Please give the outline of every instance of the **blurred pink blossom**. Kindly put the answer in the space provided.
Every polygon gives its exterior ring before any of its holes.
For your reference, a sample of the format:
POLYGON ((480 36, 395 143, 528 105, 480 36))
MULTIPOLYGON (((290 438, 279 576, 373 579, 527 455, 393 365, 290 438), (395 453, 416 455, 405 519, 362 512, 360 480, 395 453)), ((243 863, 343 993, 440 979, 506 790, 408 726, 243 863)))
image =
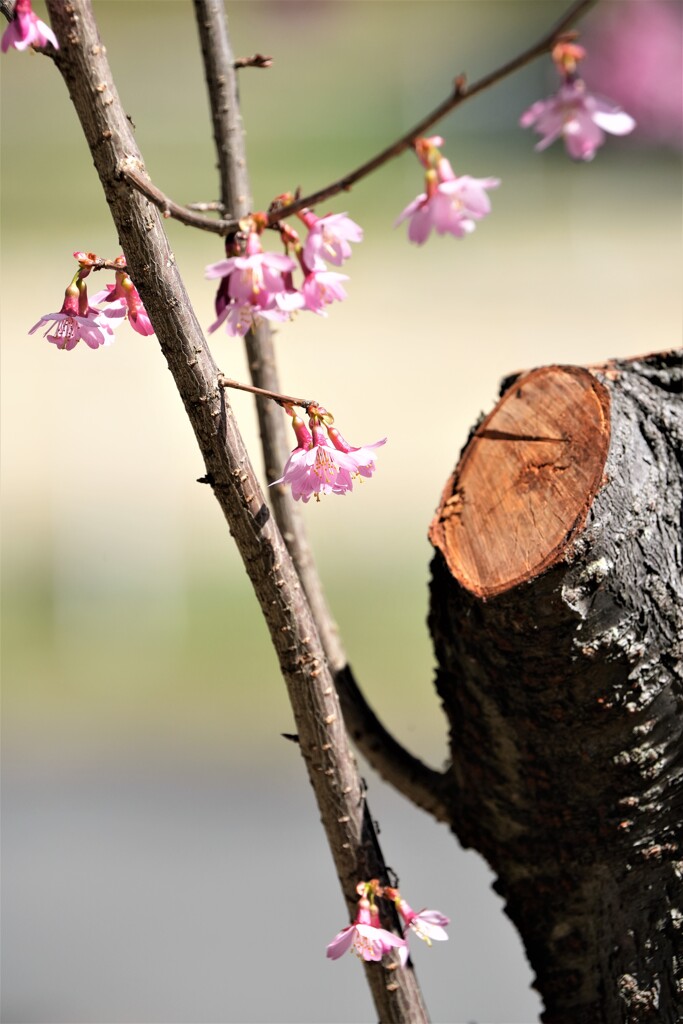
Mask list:
POLYGON ((213 333, 225 322, 227 334, 233 337, 244 337, 248 331, 254 329, 261 317, 273 321, 283 322, 289 319, 289 313, 276 307, 267 310, 254 307, 249 303, 241 303, 231 302, 224 305, 216 320, 208 328, 209 333, 213 333))
POLYGON ((252 230, 248 236, 244 255, 232 256, 205 267, 205 275, 208 279, 221 278, 215 301, 217 318, 208 329, 211 333, 224 323, 230 336, 243 336, 258 323, 258 316, 277 321, 289 320, 291 311, 303 305, 303 300, 292 284, 292 272, 297 265, 292 258, 282 253, 263 252, 258 232, 252 230))
POLYGON ((444 941, 449 938, 445 929, 450 924, 450 919, 438 911, 425 909, 415 913, 405 900, 399 898, 396 902, 397 907, 407 927, 411 929, 417 936, 429 945, 434 941, 444 941))
POLYGON ((284 273, 294 271, 296 264, 291 258, 281 253, 263 252, 257 232, 250 232, 245 255, 227 258, 205 267, 205 277, 210 278, 229 278, 228 290, 230 298, 240 305, 248 303, 259 309, 266 309, 274 304, 276 294, 285 290, 284 273))
POLYGON ((638 123, 636 138, 683 147, 683 4, 669 0, 630 0, 630 3, 598 5, 590 27, 586 30, 585 37, 588 54, 585 63, 587 77, 596 89, 609 95, 631 112, 638 123))
POLYGON ((311 211, 301 211, 300 216, 309 229, 303 251, 304 263, 311 269, 325 269, 324 260, 334 265, 339 266, 352 255, 350 242, 359 243, 363 238, 363 229, 345 214, 332 214, 318 219, 311 211))
POLYGON ((439 136, 416 140, 415 146, 418 157, 425 168, 425 191, 417 196, 402 212, 395 222, 395 226, 408 219, 408 239, 419 245, 425 244, 433 228, 440 235, 448 233, 459 238, 474 231, 477 222, 490 212, 491 206, 486 190, 500 186, 500 179, 492 178, 477 179, 467 175, 456 177, 449 161, 441 155, 437 147, 443 142, 439 136))
POLYGON ((13 19, 8 25, 3 34, 0 46, 3 53, 12 47, 21 52, 31 46, 44 47, 50 42, 55 49, 59 49, 59 44, 51 28, 37 17, 32 9, 31 0, 16 0, 13 19))
POLYGON ((585 83, 579 78, 563 83, 555 96, 535 102, 520 118, 520 126, 532 128, 543 137, 535 146, 536 151, 544 150, 561 136, 564 140, 567 151, 573 159, 586 161, 592 160, 597 149, 604 143, 604 131, 617 135, 629 134, 635 126, 633 118, 609 101, 597 98, 587 91, 585 83))
POLYGON ((312 270, 305 278, 302 289, 303 301, 303 308, 326 317, 325 306, 335 301, 342 301, 347 298, 347 294, 340 282, 348 280, 348 276, 334 271, 324 270, 312 270))

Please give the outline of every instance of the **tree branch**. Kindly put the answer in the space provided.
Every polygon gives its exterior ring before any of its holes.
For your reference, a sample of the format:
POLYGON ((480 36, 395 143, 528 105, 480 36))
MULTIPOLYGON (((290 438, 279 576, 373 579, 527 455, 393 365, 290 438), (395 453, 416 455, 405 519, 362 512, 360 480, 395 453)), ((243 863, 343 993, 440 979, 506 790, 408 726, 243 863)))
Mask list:
POLYGON ((354 184, 409 148, 414 141, 458 106, 526 65, 552 48, 554 41, 582 16, 598 0, 577 0, 555 26, 536 43, 508 62, 468 87, 465 76, 461 75, 456 78, 453 91, 448 97, 401 138, 356 169, 335 182, 274 211, 269 216, 269 224, 274 224, 306 207, 312 207, 323 201, 351 188, 354 184))
MULTIPOLYGON (((379 722, 356 683, 323 590, 301 515, 284 486, 277 486, 271 490, 275 516, 308 597, 328 660, 335 675, 347 726, 359 749, 378 773, 410 799, 439 818, 442 812, 437 796, 442 782, 441 774, 423 764, 400 745, 379 722)), ((238 219, 250 211, 250 190, 234 62, 229 40, 223 0, 195 0, 195 9, 200 36, 219 164, 222 206, 238 219)), ((281 411, 264 397, 257 400, 265 464, 269 483, 279 478, 291 445, 281 411)), ((281 392, 270 325, 263 320, 257 329, 247 335, 246 344, 253 384, 263 391, 281 392)))
MULTIPOLYGON (((234 537, 258 599, 285 679, 304 758, 349 910, 355 905, 357 880, 383 874, 384 867, 364 799, 360 777, 348 744, 334 684, 310 609, 282 537, 273 520, 245 448, 224 389, 217 387, 218 371, 190 303, 158 215, 137 191, 129 188, 119 172, 124 163, 144 165, 119 98, 93 16, 90 0, 48 0, 48 8, 61 45, 57 61, 77 112, 129 266, 146 307, 198 441, 212 487, 234 537)), ((380 964, 371 964, 368 973, 379 1015, 383 1021, 425 1021, 427 1016, 411 969, 388 972, 380 964)))
MULTIPOLYGON (((222 0, 195 0, 195 11, 202 49, 214 134, 219 160, 221 203, 238 220, 250 211, 251 198, 234 60, 228 34, 227 22, 222 0)), ((327 655, 333 665, 345 661, 340 645, 335 648, 337 628, 331 617, 315 567, 302 516, 284 487, 275 487, 270 490, 275 517, 297 569, 320 631, 327 655)), ((281 411, 268 399, 256 398, 266 477, 270 484, 279 478, 292 446, 281 411)), ((267 391, 282 392, 270 325, 263 318, 257 328, 246 335, 245 343, 253 385, 267 391)))
MULTIPOLYGON (((400 138, 354 170, 319 190, 269 212, 267 225, 271 226, 307 207, 312 207, 344 191, 348 191, 359 181, 411 147, 414 141, 462 103, 502 80, 552 49, 554 42, 582 17, 598 0, 577 0, 543 37, 516 57, 468 86, 464 74, 456 78, 452 92, 432 111, 400 138)), ((131 177, 129 181, 137 187, 146 189, 145 193, 162 211, 186 224, 221 235, 228 235, 238 230, 240 218, 251 212, 247 205, 239 215, 233 208, 233 218, 217 220, 197 215, 186 207, 179 206, 154 187, 131 177)), ((214 76, 214 83, 209 85, 214 122, 214 138, 216 131, 216 121, 222 111, 218 101, 230 90, 220 78, 214 76)), ((222 5, 221 0, 194 0, 200 24, 200 16, 206 25, 223 15, 213 14, 214 8, 222 5)), ((225 57, 220 55, 221 45, 218 38, 202 42, 207 69, 207 53, 211 54, 210 59, 225 67, 225 57)), ((216 140, 222 177, 224 173, 222 161, 225 157, 225 145, 216 140)), ((231 73, 236 68, 231 53, 231 73)), ((230 133, 237 129, 231 125, 230 133)))
POLYGON ((128 163, 121 165, 120 172, 121 176, 159 209, 165 218, 171 217, 183 224, 223 236, 237 229, 236 221, 216 220, 199 213, 187 206, 182 206, 176 203, 155 186, 146 173, 128 163))

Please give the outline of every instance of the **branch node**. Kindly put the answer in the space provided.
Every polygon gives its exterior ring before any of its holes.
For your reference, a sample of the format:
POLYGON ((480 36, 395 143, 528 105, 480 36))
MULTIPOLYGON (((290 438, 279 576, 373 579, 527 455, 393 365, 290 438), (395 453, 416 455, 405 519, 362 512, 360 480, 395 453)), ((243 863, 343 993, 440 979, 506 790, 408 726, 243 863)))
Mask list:
POLYGON ((467 83, 467 78, 465 73, 461 73, 454 79, 454 96, 457 98, 463 97, 467 95, 468 88, 467 83))
POLYGON ((235 70, 248 67, 252 67, 264 69, 271 67, 273 63, 273 56, 268 56, 257 53, 250 57, 235 59, 233 66, 235 70))

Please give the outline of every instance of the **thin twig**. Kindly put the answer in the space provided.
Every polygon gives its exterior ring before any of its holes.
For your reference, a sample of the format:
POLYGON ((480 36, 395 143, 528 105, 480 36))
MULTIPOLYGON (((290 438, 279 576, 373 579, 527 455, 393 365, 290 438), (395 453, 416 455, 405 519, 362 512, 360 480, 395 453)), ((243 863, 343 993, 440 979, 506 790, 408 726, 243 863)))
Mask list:
POLYGON ((218 375, 217 382, 219 387, 236 389, 256 395, 260 395, 277 403, 281 406, 299 406, 307 410, 312 405, 319 404, 313 400, 302 399, 274 392, 270 390, 252 385, 248 385, 227 377, 222 373, 218 375))
MULTIPOLYGON (((525 66, 552 49, 554 42, 593 7, 598 0, 576 0, 559 21, 538 41, 513 59, 468 86, 464 75, 459 75, 455 80, 453 88, 446 99, 399 139, 354 170, 314 193, 298 198, 291 203, 269 211, 267 224, 271 226, 307 207, 313 207, 341 192, 348 191, 359 181, 412 146, 414 141, 461 104, 525 66)), ((233 219, 216 221, 209 218, 202 218, 172 201, 146 179, 126 177, 161 209, 165 216, 171 216, 185 224, 224 236, 239 230, 239 219, 249 213, 248 209, 233 219)), ((195 4, 203 4, 209 0, 195 0, 195 4)))
POLYGON ((267 56, 257 53, 250 57, 244 58, 236 58, 233 63, 233 68, 237 70, 248 67, 253 67, 263 69, 271 67, 274 62, 272 56, 267 56))
MULTIPOLYGON (((239 219, 249 212, 251 202, 243 131, 237 91, 237 81, 222 0, 195 0, 196 17, 200 36, 216 146, 219 157, 220 193, 223 206, 239 219)), ((271 494, 275 517, 297 569, 320 631, 328 659, 335 670, 347 662, 338 637, 338 630, 329 610, 315 564, 302 515, 284 488, 276 488, 271 494)), ((257 398, 257 408, 267 481, 272 483, 279 478, 292 446, 286 423, 280 410, 266 400, 257 398)), ((245 343, 252 383, 257 387, 274 392, 282 392, 270 323, 261 318, 255 330, 247 332, 245 343)))
POLYGON ((133 166, 130 161, 126 160, 122 164, 119 170, 119 175, 157 207, 165 218, 171 217, 183 224, 224 236, 237 229, 239 225, 236 220, 215 220, 193 211, 190 207, 182 206, 176 203, 163 193, 137 166, 133 166))
POLYGON ((415 140, 462 103, 500 81, 551 49, 557 37, 561 35, 598 0, 577 0, 550 31, 536 43, 508 62, 468 87, 465 75, 460 75, 455 79, 453 91, 445 100, 401 138, 353 171, 322 189, 303 197, 270 213, 268 224, 272 225, 306 207, 313 207, 325 200, 343 191, 347 191, 360 180, 412 146, 415 140))
MULTIPOLYGON (((444 808, 436 806, 442 779, 441 773, 425 765, 407 751, 385 730, 366 701, 354 677, 333 616, 328 605, 301 515, 285 488, 275 488, 270 492, 274 513, 307 595, 329 663, 340 685, 340 697, 347 726, 360 750, 380 775, 417 805, 441 817, 444 808)), ((229 156, 219 162, 220 168, 227 164, 226 177, 221 179, 221 196, 224 206, 240 216, 248 211, 247 202, 239 197, 248 195, 249 187, 246 175, 246 154, 243 141, 236 88, 223 5, 219 0, 195 0, 215 134, 220 136, 219 152, 223 150, 225 138, 230 138, 229 156), (238 170, 241 177, 232 184, 238 170)), ((269 402, 258 399, 261 438, 269 484, 279 479, 291 445, 284 416, 269 402)), ((278 380, 276 357, 269 325, 263 320, 256 331, 247 335, 246 340, 252 381, 258 388, 277 393, 283 391, 278 380)))
POLYGON ((217 212, 222 214, 226 211, 221 201, 212 201, 210 202, 198 202, 187 204, 187 209, 198 212, 217 212))

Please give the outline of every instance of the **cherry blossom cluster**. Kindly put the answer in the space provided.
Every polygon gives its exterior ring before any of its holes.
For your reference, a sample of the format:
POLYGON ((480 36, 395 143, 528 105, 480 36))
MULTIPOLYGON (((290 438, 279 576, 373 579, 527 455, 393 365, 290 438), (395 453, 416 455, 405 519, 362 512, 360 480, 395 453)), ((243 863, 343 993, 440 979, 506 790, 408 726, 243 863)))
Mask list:
POLYGON ((380 962, 384 955, 396 948, 401 966, 405 966, 408 959, 408 946, 405 936, 411 932, 431 947, 432 941, 444 941, 448 939, 446 929, 450 920, 438 911, 424 909, 416 913, 402 897, 398 889, 391 887, 383 887, 374 879, 368 882, 360 882, 356 890, 360 898, 356 917, 353 923, 340 931, 327 947, 326 955, 329 959, 338 960, 347 950, 352 950, 362 960, 380 962), (394 904, 403 925, 403 935, 399 936, 381 926, 380 915, 376 900, 382 898, 394 904))
POLYGON ((542 137, 535 147, 537 151, 544 150, 559 138, 563 138, 567 152, 574 160, 591 161, 597 150, 604 142, 606 132, 616 135, 624 135, 631 132, 636 124, 634 119, 611 101, 591 95, 577 70, 578 62, 586 56, 585 49, 572 41, 561 41, 553 48, 552 57, 562 80, 559 90, 554 96, 536 102, 520 117, 520 126, 531 127, 542 137))
POLYGON ((13 48, 20 52, 32 47, 44 47, 50 43, 55 49, 59 49, 59 44, 51 28, 36 16, 32 9, 31 0, 16 0, 14 11, 14 18, 9 23, 3 34, 0 44, 0 49, 4 53, 13 48))
MULTIPOLYGON (((344 300, 347 276, 339 270, 352 254, 351 245, 363 240, 363 229, 344 212, 318 217, 310 208, 295 211, 306 232, 301 236, 283 217, 273 226, 268 213, 252 213, 240 222, 239 229, 226 240, 226 258, 206 267, 206 278, 219 280, 215 301, 216 319, 208 329, 211 333, 224 324, 229 336, 244 336, 263 319, 282 323, 301 310, 325 316, 331 303, 344 300), (267 252, 261 244, 264 232, 275 225, 285 251, 267 252)), ((82 340, 92 349, 112 344, 115 328, 125 320, 142 336, 155 332, 122 256, 110 263, 90 253, 76 252, 79 268, 66 290, 60 311, 44 315, 30 330, 31 335, 42 327, 49 341, 67 352, 82 340), (91 272, 105 268, 114 270, 114 282, 89 298, 85 280, 91 272)), ((295 500, 307 501, 325 494, 345 494, 375 471, 375 450, 386 443, 386 438, 362 447, 351 446, 334 426, 333 417, 324 408, 271 394, 291 417, 297 443, 276 483, 289 486, 295 500), (297 403, 306 410, 307 421, 293 411, 297 403)), ((535 149, 542 150, 562 136, 570 157, 590 161, 604 141, 604 131, 617 135, 630 133, 636 122, 612 102, 591 95, 576 68, 586 52, 570 34, 557 40, 551 55, 562 81, 557 95, 535 103, 521 116, 520 125, 533 128, 542 136, 535 149)), ((442 137, 417 137, 412 144, 424 172, 424 189, 401 213, 395 224, 407 222, 409 241, 422 246, 433 233, 464 238, 491 212, 490 191, 500 185, 499 178, 456 175, 449 160, 441 153, 442 137)), ((2 50, 59 45, 51 29, 36 17, 29 0, 16 0, 13 17, 2 38, 2 50)), ((290 192, 277 197, 270 211, 282 210, 296 199, 290 192)))
MULTIPOLYGON (((363 229, 345 214, 333 214, 319 218, 311 210, 303 209, 297 214, 308 230, 303 244, 294 228, 283 224, 279 229, 286 253, 264 252, 260 237, 267 224, 267 214, 255 214, 245 220, 246 241, 238 235, 226 241, 227 258, 206 267, 205 276, 210 279, 221 279, 215 299, 216 321, 208 328, 211 333, 224 323, 229 336, 243 336, 254 327, 259 317, 272 321, 287 321, 297 311, 306 310, 326 317, 326 306, 347 297, 342 282, 348 280, 347 275, 329 269, 328 263, 338 267, 351 256, 351 242, 360 242, 363 237, 363 229), (303 276, 300 288, 294 285, 294 275, 298 264, 303 276)), ((289 201, 293 197, 281 196, 278 201, 289 201)))
POLYGON ((137 290, 127 273, 125 257, 121 256, 108 265, 115 270, 115 283, 108 285, 89 299, 85 278, 94 270, 102 268, 107 263, 95 254, 78 251, 73 254, 80 266, 67 288, 61 309, 57 312, 45 314, 30 330, 30 335, 45 325, 44 336, 61 350, 71 351, 82 339, 91 350, 110 345, 114 339, 114 329, 126 320, 137 333, 147 336, 155 332, 137 290))
POLYGON ((353 489, 354 482, 371 477, 375 470, 373 450, 385 444, 386 438, 364 447, 351 447, 333 424, 335 419, 327 410, 315 404, 307 406, 308 424, 289 406, 285 409, 291 417, 297 445, 286 462, 282 477, 271 485, 282 484, 290 485, 293 499, 308 502, 313 495, 318 502, 322 494, 345 494, 353 489))

